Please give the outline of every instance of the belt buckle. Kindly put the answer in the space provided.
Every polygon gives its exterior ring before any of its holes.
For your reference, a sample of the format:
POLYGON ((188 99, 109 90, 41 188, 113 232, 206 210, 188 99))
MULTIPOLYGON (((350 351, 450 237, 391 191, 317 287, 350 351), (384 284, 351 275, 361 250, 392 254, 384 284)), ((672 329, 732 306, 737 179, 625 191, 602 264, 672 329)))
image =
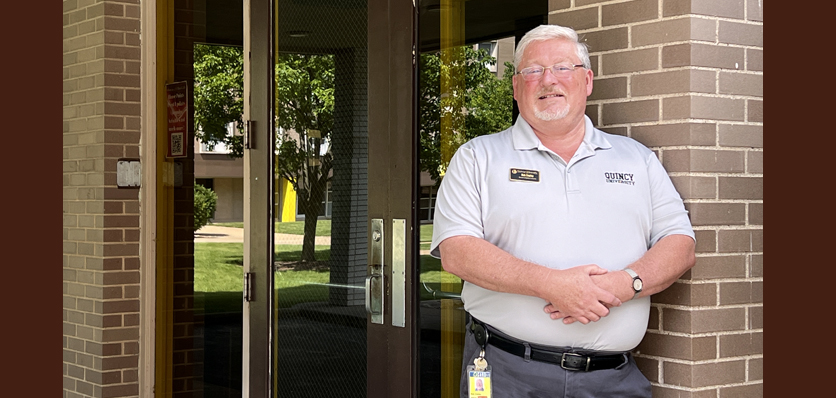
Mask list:
POLYGON ((591 360, 591 358, 587 356, 586 359, 585 367, 581 367, 583 364, 583 360, 584 356, 576 353, 567 352, 562 354, 560 365, 562 369, 575 371, 582 370, 588 372, 591 360), (566 363, 567 357, 575 357, 576 366, 572 367, 567 367, 566 363))

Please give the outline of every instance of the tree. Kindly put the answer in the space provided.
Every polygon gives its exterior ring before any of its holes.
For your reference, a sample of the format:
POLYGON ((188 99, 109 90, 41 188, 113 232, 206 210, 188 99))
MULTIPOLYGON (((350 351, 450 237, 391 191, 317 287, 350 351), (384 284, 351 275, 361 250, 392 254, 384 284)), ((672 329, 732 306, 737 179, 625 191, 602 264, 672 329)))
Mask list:
MULTIPOLYGON (((334 122, 335 59, 333 55, 280 54, 275 70, 275 117, 277 148, 276 173, 290 182, 296 191, 300 209, 305 216, 302 261, 314 261, 315 230, 332 169, 332 157, 330 145, 334 122)), ((443 145, 458 145, 476 136, 497 132, 509 127, 511 122, 513 67, 507 62, 505 77, 496 79, 485 65, 497 62, 486 51, 464 46, 452 50, 454 62, 442 63, 439 52, 421 55, 420 98, 421 169, 428 172, 438 182, 448 166, 441 155, 443 145), (462 127, 442 139, 441 119, 462 127), (441 76, 455 89, 453 93, 441 93, 441 76)), ((242 137, 228 135, 226 127, 230 122, 243 130, 243 62, 242 49, 235 47, 195 45, 195 125, 199 141, 211 145, 222 143, 231 148, 233 157, 243 157, 242 137)))
POLYGON ((233 122, 239 131, 243 131, 243 50, 239 47, 196 44, 194 48, 194 75, 195 79, 194 88, 194 107, 196 136, 202 143, 212 146, 222 143, 231 149, 230 157, 243 157, 243 141, 241 137, 228 135, 227 126, 233 122))
POLYGON ((496 59, 489 56, 485 50, 475 50, 468 45, 444 51, 450 51, 445 56, 449 62, 442 62, 442 52, 437 52, 421 54, 420 61, 419 95, 420 139, 420 169, 430 174, 437 184, 441 181, 449 163, 449 154, 465 142, 477 136, 499 132, 511 126, 513 91, 511 79, 514 73, 513 64, 505 62, 505 73, 501 79, 496 78, 486 66, 496 64, 496 59), (442 80, 447 87, 446 92, 442 93, 442 80), (442 121, 448 125, 442 127, 442 121))
MULTIPOLYGON (((305 216, 302 261, 315 261, 314 251, 316 223, 322 208, 321 204, 331 175, 332 159, 330 148, 330 136, 333 129, 334 89, 334 55, 281 54, 275 69, 275 116, 277 157, 275 173, 288 180, 296 191, 300 209, 305 216)), ((234 123, 239 131, 243 130, 243 57, 241 48, 209 45, 195 45, 195 127, 197 139, 208 145, 225 144, 231 150, 230 157, 243 157, 243 145, 241 137, 227 134, 227 124, 234 123)))
POLYGON ((276 168, 276 172, 291 183, 296 191, 300 207, 305 217, 305 222, 302 255, 302 262, 314 261, 316 220, 320 214, 327 185, 331 178, 332 158, 330 147, 330 139, 334 123, 334 77, 335 67, 333 55, 282 54, 276 67, 276 123, 280 130, 276 168))

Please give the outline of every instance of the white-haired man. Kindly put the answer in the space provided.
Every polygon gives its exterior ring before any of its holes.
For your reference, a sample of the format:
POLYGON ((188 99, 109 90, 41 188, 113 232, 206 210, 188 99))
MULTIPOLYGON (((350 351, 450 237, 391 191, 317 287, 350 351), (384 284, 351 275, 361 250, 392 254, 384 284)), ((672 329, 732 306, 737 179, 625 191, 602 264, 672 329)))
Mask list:
POLYGON ((649 316, 650 296, 670 286, 695 263, 693 231, 682 201, 654 153, 634 139, 600 132, 585 115, 586 97, 592 93, 593 75, 587 50, 573 29, 545 24, 527 33, 516 47, 513 87, 520 114, 513 126, 502 132, 476 138, 460 147, 452 159, 438 192, 431 253, 441 259, 444 269, 465 280, 461 298, 470 317, 464 353, 461 392, 467 398, 471 369, 490 380, 492 393, 498 397, 650 397, 650 383, 638 369, 630 353, 644 337, 649 316))

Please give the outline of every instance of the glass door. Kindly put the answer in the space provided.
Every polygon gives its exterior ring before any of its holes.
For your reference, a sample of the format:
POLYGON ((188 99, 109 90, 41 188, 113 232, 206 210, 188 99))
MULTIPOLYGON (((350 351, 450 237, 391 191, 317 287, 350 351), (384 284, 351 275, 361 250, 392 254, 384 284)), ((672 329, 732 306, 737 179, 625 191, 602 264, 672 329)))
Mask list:
POLYGON ((439 260, 429 255, 436 192, 451 158, 460 145, 477 136, 499 132, 511 126, 516 115, 511 79, 514 71, 513 62, 515 44, 526 31, 547 21, 548 0, 509 1, 505 0, 419 0, 418 5, 419 22, 418 51, 418 125, 420 148, 420 247, 418 285, 419 297, 420 359, 420 397, 447 398, 459 397, 465 329, 467 318, 460 296, 463 282, 457 277, 444 271, 439 260))
POLYGON ((244 0, 245 117, 248 125, 244 133, 245 193, 243 397, 376 397, 417 396, 417 327, 414 294, 417 230, 414 224, 417 197, 414 48, 415 12, 413 2, 376 0, 244 0))

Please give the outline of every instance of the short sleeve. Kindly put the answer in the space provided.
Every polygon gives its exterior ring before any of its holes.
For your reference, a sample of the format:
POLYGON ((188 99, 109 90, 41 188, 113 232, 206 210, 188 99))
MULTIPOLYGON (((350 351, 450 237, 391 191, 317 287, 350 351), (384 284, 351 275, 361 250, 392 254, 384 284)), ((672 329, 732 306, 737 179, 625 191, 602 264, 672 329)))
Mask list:
POLYGON ((440 258, 438 247, 441 242, 449 237, 463 235, 484 238, 484 231, 482 221, 481 194, 481 183, 478 162, 473 148, 466 144, 459 148, 452 158, 438 190, 433 221, 433 234, 430 252, 433 257, 440 258))
POLYGON ((652 218, 651 234, 649 244, 650 248, 667 235, 680 234, 690 236, 693 240, 695 237, 688 214, 680 195, 676 190, 668 174, 655 154, 651 152, 647 157, 648 173, 651 182, 652 218))

